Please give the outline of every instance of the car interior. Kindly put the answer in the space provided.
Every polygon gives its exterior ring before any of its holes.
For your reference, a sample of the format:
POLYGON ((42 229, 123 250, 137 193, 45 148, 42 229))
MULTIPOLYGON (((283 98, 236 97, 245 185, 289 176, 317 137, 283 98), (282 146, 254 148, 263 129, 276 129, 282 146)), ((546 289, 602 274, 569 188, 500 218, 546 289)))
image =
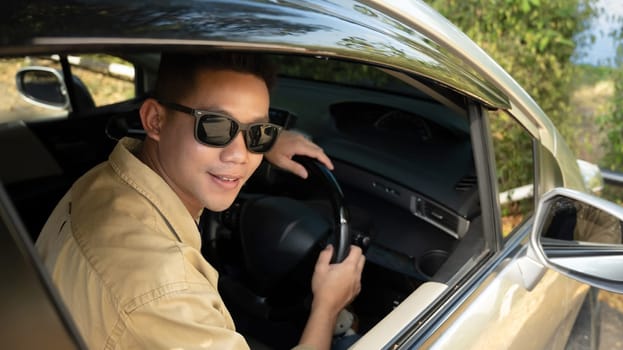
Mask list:
MULTIPOLYGON (((273 348, 287 348, 296 344, 308 314, 311 299, 310 280, 317 254, 328 243, 352 242, 363 247, 367 260, 363 275, 361 293, 349 308, 356 316, 356 330, 362 334, 371 329, 424 282, 433 281, 449 284, 463 277, 476 256, 485 250, 480 213, 480 202, 470 129, 468 98, 425 77, 361 63, 333 58, 272 53, 271 58, 279 68, 279 79, 271 94, 271 121, 305 134, 325 149, 336 167, 329 172, 316 162, 306 159, 301 160, 311 173, 309 179, 303 180, 264 161, 232 206, 222 213, 205 212, 202 218, 202 254, 220 273, 219 290, 234 319, 239 331, 273 348)), ((0 161, 14 166, 0 168, 0 178, 33 243, 55 205, 75 180, 96 164, 106 160, 117 140, 123 137, 144 138, 137 112, 138 106, 147 97, 157 69, 158 53, 113 53, 134 64, 136 97, 104 106, 94 106, 88 89, 73 75, 69 63, 62 66, 72 108, 65 117, 8 121, 0 124, 0 161)))

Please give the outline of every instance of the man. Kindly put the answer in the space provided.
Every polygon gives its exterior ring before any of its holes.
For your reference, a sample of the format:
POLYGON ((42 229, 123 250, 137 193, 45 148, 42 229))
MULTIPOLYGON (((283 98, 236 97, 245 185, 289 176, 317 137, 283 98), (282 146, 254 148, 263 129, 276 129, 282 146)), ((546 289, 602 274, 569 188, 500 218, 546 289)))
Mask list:
MULTIPOLYGON (((216 272, 200 254, 200 237, 196 224, 204 208, 214 211, 226 210, 233 202, 241 188, 261 162, 263 154, 276 142, 268 159, 302 176, 307 176, 290 158, 296 153, 311 156, 331 165, 320 148, 304 138, 288 132, 283 139, 276 139, 277 131, 268 121, 270 75, 261 60, 251 55, 222 53, 205 56, 163 55, 153 98, 147 99, 140 108, 141 120, 147 135, 144 142, 126 139, 119 142, 109 159, 80 178, 60 202, 46 224, 37 242, 37 247, 88 346, 95 349, 247 349, 244 338, 235 332, 233 322, 218 293, 216 272)), ((356 246, 342 264, 329 264, 333 248, 328 247, 319 256, 312 280, 313 299, 309 319, 300 340, 301 348, 325 349, 329 347, 337 314, 359 293, 361 273, 365 259, 356 246)))

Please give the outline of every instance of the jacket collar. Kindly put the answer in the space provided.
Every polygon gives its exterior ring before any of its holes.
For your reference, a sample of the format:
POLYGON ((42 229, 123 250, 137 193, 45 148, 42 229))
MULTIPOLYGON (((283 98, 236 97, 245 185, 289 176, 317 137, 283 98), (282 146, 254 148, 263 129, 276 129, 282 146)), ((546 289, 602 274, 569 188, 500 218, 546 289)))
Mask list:
POLYGON ((196 222, 177 195, 163 179, 136 156, 142 147, 142 141, 126 137, 119 141, 109 158, 109 162, 116 173, 130 186, 150 201, 166 222, 179 241, 200 249, 201 240, 196 222))

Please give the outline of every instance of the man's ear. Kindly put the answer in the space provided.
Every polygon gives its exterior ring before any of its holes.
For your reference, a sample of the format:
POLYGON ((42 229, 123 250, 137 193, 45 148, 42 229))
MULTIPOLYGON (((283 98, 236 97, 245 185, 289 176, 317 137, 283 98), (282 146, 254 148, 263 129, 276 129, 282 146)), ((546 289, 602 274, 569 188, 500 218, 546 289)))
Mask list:
POLYGON ((158 142, 160 138, 161 129, 164 123, 165 119, 165 110, 154 98, 149 98, 144 101, 139 110, 139 112, 142 124, 148 138, 150 138, 158 142))

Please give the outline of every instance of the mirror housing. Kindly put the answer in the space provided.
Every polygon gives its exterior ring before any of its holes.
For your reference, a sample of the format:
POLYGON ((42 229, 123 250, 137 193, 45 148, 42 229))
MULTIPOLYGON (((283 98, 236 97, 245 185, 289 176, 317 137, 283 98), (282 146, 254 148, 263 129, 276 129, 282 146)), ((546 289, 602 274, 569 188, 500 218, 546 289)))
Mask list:
POLYGON ((38 106, 59 110, 66 110, 70 109, 70 103, 65 83, 61 73, 57 70, 52 68, 35 66, 36 67, 28 67, 20 69, 16 74, 16 82, 17 88, 22 97, 27 101, 38 106))
POLYGON ((623 243, 622 239, 623 221, 623 208, 617 205, 592 195, 568 189, 556 188, 543 196, 539 203, 531 236, 531 248, 542 264, 571 278, 598 288, 623 294, 623 243))

